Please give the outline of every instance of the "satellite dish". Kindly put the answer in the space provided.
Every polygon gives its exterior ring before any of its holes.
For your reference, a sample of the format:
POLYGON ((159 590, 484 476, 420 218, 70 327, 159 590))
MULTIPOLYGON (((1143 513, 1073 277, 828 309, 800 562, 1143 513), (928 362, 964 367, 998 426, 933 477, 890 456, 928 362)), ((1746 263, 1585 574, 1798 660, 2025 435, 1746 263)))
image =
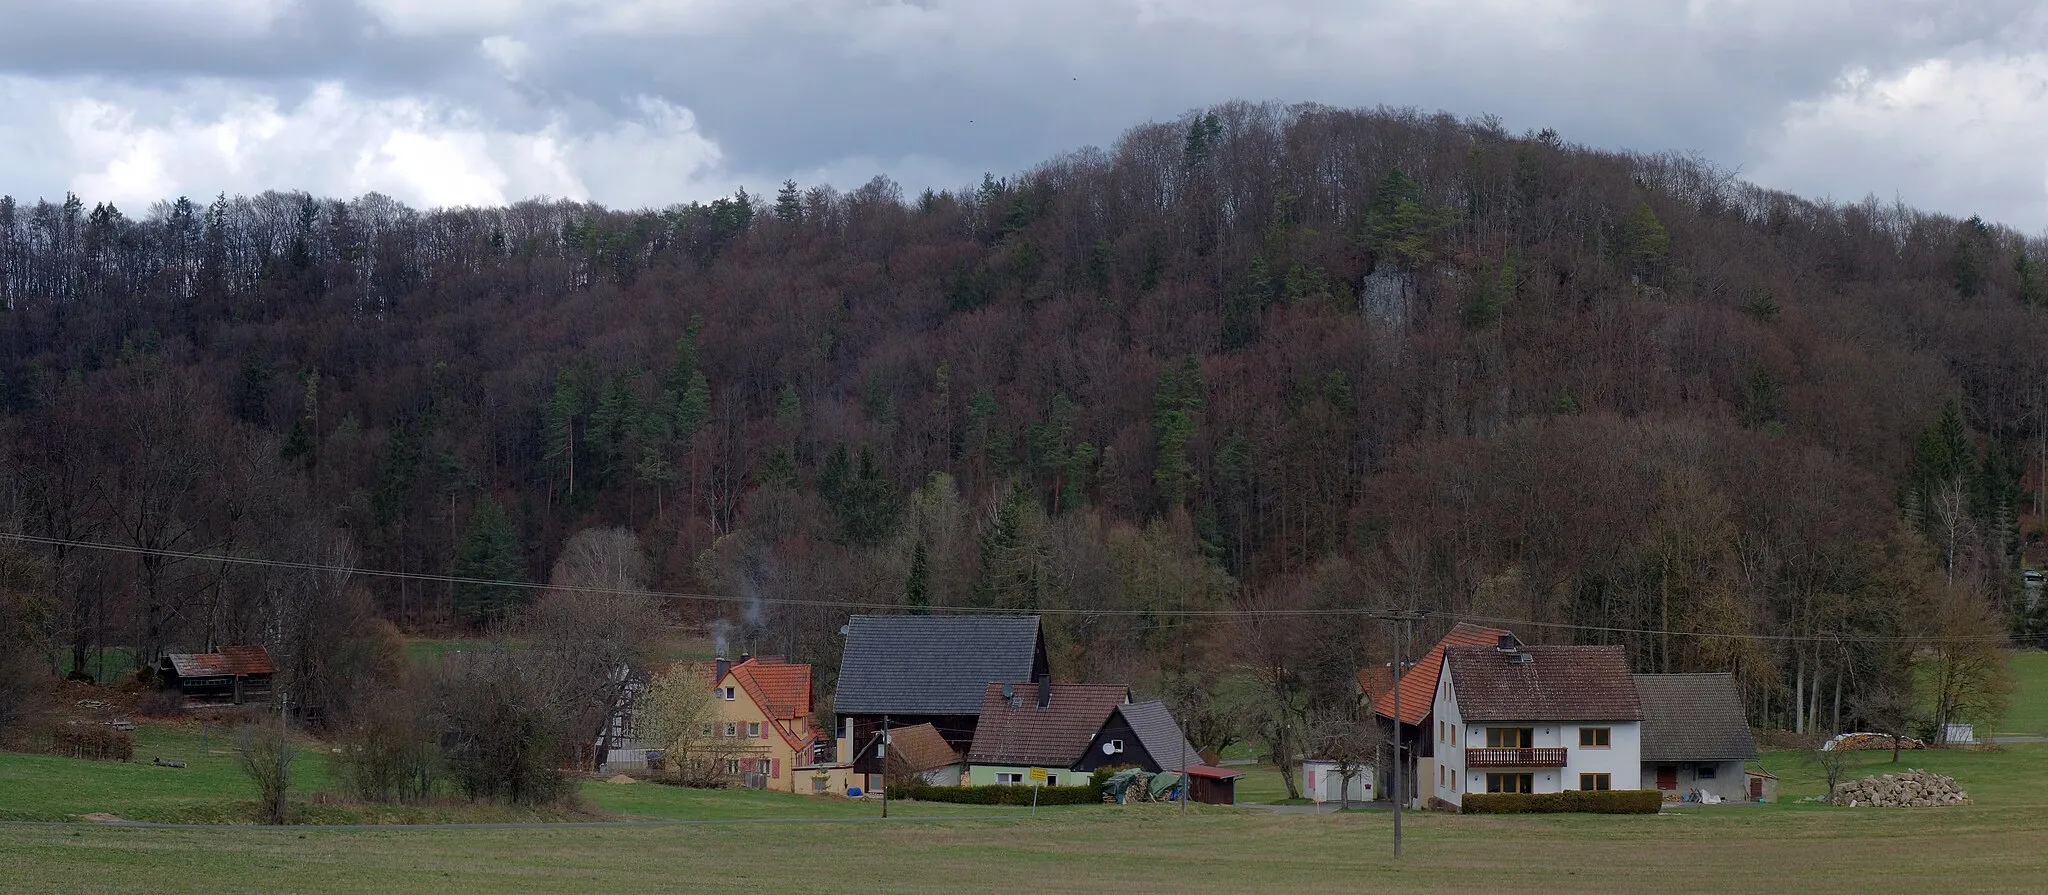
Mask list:
POLYGON ((1107 755, 1111 755, 1116 754, 1116 749, 1113 743, 1108 742, 1104 742, 1101 747, 1102 752, 1107 755))
POLYGON ((839 629, 839 634, 842 636, 847 636, 850 632, 850 625, 842 625, 839 629))
POLYGON ((1013 684, 1009 683, 1003 683, 1001 692, 1003 697, 1007 700, 1015 698, 1015 689, 1013 684))

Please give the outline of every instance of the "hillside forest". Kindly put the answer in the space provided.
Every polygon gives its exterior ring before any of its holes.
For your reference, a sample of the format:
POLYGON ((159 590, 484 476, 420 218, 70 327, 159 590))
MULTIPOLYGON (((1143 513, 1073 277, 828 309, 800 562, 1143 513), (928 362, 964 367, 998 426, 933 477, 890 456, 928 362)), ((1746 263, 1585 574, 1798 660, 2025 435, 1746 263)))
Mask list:
POLYGON ((1044 613, 1058 675, 1168 694, 1201 733, 1239 680, 1298 715, 1353 699, 1356 670, 1392 659, 1392 628, 1357 609, 1423 608, 1408 656, 1460 619, 1511 627, 1529 642, 1624 643, 1638 671, 1735 671, 1758 725, 1808 729, 1864 723, 1902 689, 1957 719, 1994 715, 2003 697, 1985 652, 2043 633, 2021 579, 2048 510, 2048 242, 1996 225, 1877 200, 1821 201, 1764 189, 1689 154, 1608 151, 1445 113, 1232 103, 1133 128, 1116 140, 957 190, 909 195, 884 176, 848 191, 815 184, 644 211, 540 199, 501 208, 411 209, 383 195, 177 197, 127 210, 81 197, 0 203, 0 629, 15 678, 148 666, 166 651, 263 642, 278 656, 292 704, 340 719, 391 675, 397 635, 474 636, 518 625, 546 602, 652 591, 650 619, 713 631, 722 645, 815 662, 827 697, 847 613, 1002 609, 1044 613))

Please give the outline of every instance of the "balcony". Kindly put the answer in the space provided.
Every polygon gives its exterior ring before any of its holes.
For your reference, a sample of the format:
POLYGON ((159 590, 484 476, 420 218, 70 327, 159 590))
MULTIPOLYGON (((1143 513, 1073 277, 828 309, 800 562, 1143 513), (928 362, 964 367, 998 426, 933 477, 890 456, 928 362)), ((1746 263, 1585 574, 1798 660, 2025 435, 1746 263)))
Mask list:
POLYGON ((1465 751, 1465 763, 1467 767, 1475 768, 1563 767, 1566 763, 1567 750, 1563 748, 1472 748, 1465 751))

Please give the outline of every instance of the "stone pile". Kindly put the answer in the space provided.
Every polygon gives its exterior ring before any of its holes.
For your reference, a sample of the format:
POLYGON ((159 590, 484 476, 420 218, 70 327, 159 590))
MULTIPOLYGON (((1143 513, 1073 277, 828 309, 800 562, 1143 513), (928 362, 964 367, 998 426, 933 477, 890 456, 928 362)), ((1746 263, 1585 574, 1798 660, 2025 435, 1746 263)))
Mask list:
POLYGON ((1953 778, 1915 769, 1910 769, 1902 773, 1888 773, 1843 783, 1837 789, 1834 803, 1854 807, 1926 807, 1970 804, 1970 800, 1953 778))

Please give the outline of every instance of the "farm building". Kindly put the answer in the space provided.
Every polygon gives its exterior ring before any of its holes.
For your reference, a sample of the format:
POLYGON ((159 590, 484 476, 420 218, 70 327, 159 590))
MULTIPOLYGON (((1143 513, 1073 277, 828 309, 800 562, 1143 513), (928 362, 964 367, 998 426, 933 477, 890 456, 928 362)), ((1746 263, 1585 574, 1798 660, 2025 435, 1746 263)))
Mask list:
POLYGON ((954 750, 965 752, 972 741, 990 682, 1038 681, 1049 677, 1050 670, 1038 616, 869 616, 855 615, 849 621, 833 705, 839 762, 851 762, 859 774, 878 774, 882 771, 873 745, 885 721, 892 727, 930 723, 954 750))
POLYGON ((1189 795, 1192 801, 1210 804, 1235 805, 1234 789, 1236 780, 1244 774, 1243 770, 1197 765, 1185 769, 1190 782, 1189 795))
POLYGON ((1641 741, 1641 787, 1681 796, 1699 792, 1737 801, 1751 799, 1744 766, 1759 757, 1732 674, 1638 674, 1633 677, 1642 708, 1641 741))
POLYGON ((239 704, 271 701, 275 668, 265 648, 258 646, 225 646, 212 653, 167 654, 159 662, 158 675, 164 689, 178 690, 188 702, 202 704, 239 704))
POLYGON ((1314 802, 1365 802, 1374 800, 1375 768, 1370 765, 1355 766, 1347 781, 1343 769, 1334 761, 1310 759, 1302 762, 1302 795, 1314 802))

